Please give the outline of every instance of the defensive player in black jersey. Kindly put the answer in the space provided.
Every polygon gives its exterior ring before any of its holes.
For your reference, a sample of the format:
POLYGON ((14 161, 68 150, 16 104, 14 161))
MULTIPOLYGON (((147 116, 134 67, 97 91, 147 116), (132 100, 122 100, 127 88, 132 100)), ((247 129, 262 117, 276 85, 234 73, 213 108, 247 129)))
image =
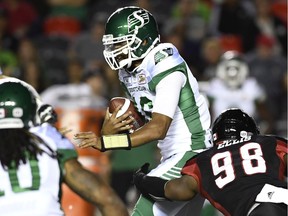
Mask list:
POLYGON ((230 109, 223 112, 215 121, 212 128, 214 146, 210 149, 205 151, 190 159, 182 169, 182 177, 168 181, 162 178, 150 177, 144 173, 150 164, 146 164, 134 174, 134 182, 136 186, 142 193, 145 196, 155 200, 167 199, 171 200, 187 200, 191 199, 198 193, 209 200, 211 204, 225 215, 240 216, 287 216, 288 195, 287 184, 285 180, 285 174, 287 177, 287 140, 276 136, 260 135, 257 125, 253 119, 240 109, 230 109))

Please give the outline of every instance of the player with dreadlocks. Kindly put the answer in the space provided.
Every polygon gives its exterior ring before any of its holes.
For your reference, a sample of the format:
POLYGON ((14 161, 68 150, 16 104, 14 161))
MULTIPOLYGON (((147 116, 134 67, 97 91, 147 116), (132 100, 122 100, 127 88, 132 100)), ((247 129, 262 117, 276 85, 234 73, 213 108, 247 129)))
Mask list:
POLYGON ((61 183, 63 182, 81 197, 97 206, 102 215, 128 215, 127 209, 107 183, 98 176, 84 168, 77 160, 77 154, 73 144, 59 132, 50 123, 44 123, 36 127, 31 127, 31 121, 33 121, 36 114, 37 106, 36 99, 29 89, 20 82, 10 82, 0 83, 0 146, 0 204, 1 214, 10 216, 23 215, 45 215, 64 216, 61 206, 61 183))

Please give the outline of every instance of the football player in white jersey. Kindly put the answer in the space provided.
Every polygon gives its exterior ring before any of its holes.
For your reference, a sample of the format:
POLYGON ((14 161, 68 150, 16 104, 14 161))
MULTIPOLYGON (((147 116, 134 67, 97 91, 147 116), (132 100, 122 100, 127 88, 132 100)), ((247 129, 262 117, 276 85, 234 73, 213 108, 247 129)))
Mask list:
POLYGON ((34 126, 39 125, 45 122, 52 123, 52 124, 56 122, 57 120, 57 115, 55 111, 52 106, 48 104, 44 104, 41 99, 40 96, 36 90, 29 84, 28 83, 14 77, 4 76, 0 67, 0 83, 8 82, 12 81, 13 82, 20 82, 26 87, 30 90, 36 99, 37 107, 37 111, 35 117, 35 119, 31 122, 34 126))
MULTIPOLYGON (((105 49, 103 53, 105 58, 111 69, 118 70, 119 79, 127 94, 134 102, 138 110, 147 120, 146 124, 131 134, 124 133, 130 128, 131 119, 127 120, 129 113, 116 118, 119 107, 110 116, 108 110, 102 128, 102 138, 97 137, 93 132, 82 132, 75 134, 75 139, 79 142, 77 146, 85 148, 90 146, 103 151, 118 148, 125 148, 136 147, 156 140, 162 156, 160 164, 147 175, 160 177, 167 180, 180 177, 180 172, 187 159, 211 146, 210 135, 210 116, 206 102, 203 96, 199 94, 197 81, 174 45, 170 43, 161 43, 156 20, 147 10, 138 7, 130 6, 118 9, 110 16, 107 22, 103 42, 105 49)), ((203 198, 198 197, 189 202, 156 202, 140 197, 131 215, 155 215, 159 216, 170 215, 192 215, 199 215, 203 204, 203 198)))
POLYGON ((29 89, 20 82, 12 81, 0 83, 0 163, 0 205, 1 215, 18 216, 29 216, 33 215, 42 216, 57 216, 64 215, 61 206, 61 183, 63 182, 81 197, 97 206, 103 215, 128 215, 127 209, 123 203, 107 183, 98 176, 83 168, 77 159, 77 154, 74 145, 59 132, 48 122, 32 128, 30 122, 34 120, 37 108, 37 104, 36 99, 29 89))
POLYGON ((236 51, 230 50, 223 53, 216 68, 216 77, 211 80, 206 90, 206 94, 210 102, 210 108, 212 120, 223 112, 221 111, 234 107, 236 107, 243 110, 251 116, 255 118, 257 122, 260 120, 267 126, 265 128, 263 123, 260 128, 262 133, 272 133, 273 123, 272 117, 265 105, 266 94, 255 78, 249 76, 249 68, 242 55, 242 54, 236 51))

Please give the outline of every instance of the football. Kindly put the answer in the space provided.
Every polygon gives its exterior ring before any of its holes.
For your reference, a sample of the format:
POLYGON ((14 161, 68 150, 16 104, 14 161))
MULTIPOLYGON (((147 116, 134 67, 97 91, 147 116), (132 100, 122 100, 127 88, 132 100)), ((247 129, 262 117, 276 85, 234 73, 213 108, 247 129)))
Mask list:
POLYGON ((118 112, 116 117, 120 117, 121 116, 129 111, 131 111, 134 119, 133 124, 132 122, 133 126, 129 131, 129 133, 132 133, 139 128, 145 124, 145 119, 137 110, 134 105, 132 101, 127 98, 123 97, 113 97, 109 102, 109 113, 112 114, 119 105, 122 105, 121 109, 118 112))

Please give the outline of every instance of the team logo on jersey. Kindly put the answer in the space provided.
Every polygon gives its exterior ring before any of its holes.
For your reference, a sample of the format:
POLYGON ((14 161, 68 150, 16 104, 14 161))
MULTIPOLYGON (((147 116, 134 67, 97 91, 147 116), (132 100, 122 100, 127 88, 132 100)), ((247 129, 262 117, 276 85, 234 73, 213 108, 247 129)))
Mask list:
POLYGON ((146 75, 142 73, 138 74, 136 75, 138 76, 132 76, 134 77, 129 76, 123 77, 123 81, 124 83, 127 87, 139 85, 143 85, 147 83, 146 75))
POLYGON ((272 197, 274 193, 274 191, 270 192, 267 193, 269 199, 272 199, 272 197))
POLYGON ((173 55, 173 49, 171 48, 168 48, 161 50, 157 52, 154 56, 155 65, 163 60, 168 57, 173 55))

